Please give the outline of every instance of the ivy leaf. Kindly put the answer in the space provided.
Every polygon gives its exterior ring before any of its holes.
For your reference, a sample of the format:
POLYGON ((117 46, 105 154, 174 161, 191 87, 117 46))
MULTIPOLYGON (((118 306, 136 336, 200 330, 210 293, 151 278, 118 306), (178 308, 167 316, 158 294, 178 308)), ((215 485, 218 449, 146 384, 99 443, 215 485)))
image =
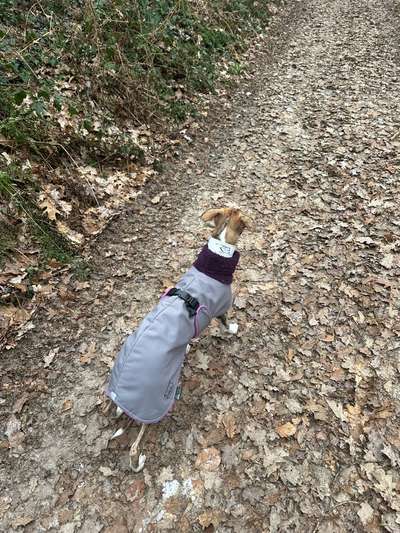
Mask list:
POLYGON ((54 96, 54 107, 55 107, 57 111, 61 111, 62 107, 62 97, 58 94, 54 96))
POLYGON ((42 117, 43 115, 46 110, 46 108, 43 102, 39 100, 37 100, 32 103, 31 108, 39 117, 42 117))
POLYGON ((17 106, 21 105, 21 104, 27 95, 27 94, 24 90, 20 90, 14 94, 14 101, 17 106))

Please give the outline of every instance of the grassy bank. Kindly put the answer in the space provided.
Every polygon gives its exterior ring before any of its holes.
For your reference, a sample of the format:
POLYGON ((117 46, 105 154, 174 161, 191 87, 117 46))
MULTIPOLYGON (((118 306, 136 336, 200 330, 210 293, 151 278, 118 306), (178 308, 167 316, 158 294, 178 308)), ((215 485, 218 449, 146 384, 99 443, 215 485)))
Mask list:
POLYGON ((233 76, 241 72, 240 55, 250 37, 263 29, 268 22, 272 1, 228 0, 167 0, 43 0, 39 2, 0 0, 0 266, 4 265, 17 248, 31 252, 35 249, 41 262, 52 257, 61 262, 70 260, 86 236, 98 233, 113 207, 110 197, 117 194, 129 200, 128 187, 133 182, 142 183, 141 167, 145 163, 153 133, 167 131, 195 113, 194 95, 213 91, 222 68, 233 76))

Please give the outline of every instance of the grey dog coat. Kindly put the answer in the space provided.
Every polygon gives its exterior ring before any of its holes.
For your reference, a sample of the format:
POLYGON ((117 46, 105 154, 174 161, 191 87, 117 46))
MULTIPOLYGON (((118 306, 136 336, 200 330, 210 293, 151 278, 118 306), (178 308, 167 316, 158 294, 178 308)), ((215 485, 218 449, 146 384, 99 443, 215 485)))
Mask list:
POLYGON ((160 421, 168 412, 173 405, 187 346, 191 339, 205 329, 213 317, 221 316, 230 308, 232 301, 231 283, 233 274, 239 259, 239 254, 236 250, 232 258, 228 258, 217 255, 205 246, 194 264, 175 286, 186 291, 199 302, 200 306, 195 317, 190 318, 184 301, 177 296, 163 296, 158 304, 143 320, 136 331, 128 336, 116 359, 106 393, 128 416, 137 421, 148 424, 160 421))

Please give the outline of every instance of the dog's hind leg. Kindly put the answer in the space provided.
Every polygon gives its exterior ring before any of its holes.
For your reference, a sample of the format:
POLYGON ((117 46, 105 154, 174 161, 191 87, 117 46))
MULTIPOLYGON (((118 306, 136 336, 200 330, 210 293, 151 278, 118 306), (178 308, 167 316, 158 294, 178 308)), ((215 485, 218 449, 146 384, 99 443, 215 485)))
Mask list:
POLYGON ((234 322, 232 322, 228 323, 226 313, 222 315, 217 317, 217 318, 228 332, 232 334, 237 334, 238 328, 238 324, 234 322))
POLYGON ((146 457, 143 453, 139 455, 139 445, 140 443, 146 428, 146 424, 142 424, 138 435, 136 439, 131 446, 129 454, 130 466, 133 471, 137 473, 143 470, 146 459, 146 457), (133 461, 137 462, 137 466, 133 467, 133 461))

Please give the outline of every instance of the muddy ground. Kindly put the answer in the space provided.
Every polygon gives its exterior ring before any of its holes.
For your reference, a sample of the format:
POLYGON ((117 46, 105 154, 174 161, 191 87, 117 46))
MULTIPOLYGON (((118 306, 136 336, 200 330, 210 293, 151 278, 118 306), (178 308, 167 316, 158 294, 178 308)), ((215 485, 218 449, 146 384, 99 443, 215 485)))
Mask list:
POLYGON ((193 141, 157 180, 147 183, 137 201, 102 234, 90 250, 92 275, 88 283, 63 278, 67 290, 38 313, 33 328, 16 347, 2 354, 0 519, 1 531, 115 533, 150 531, 287 532, 400 531, 399 333, 400 149, 400 12, 398 2, 390 0, 289 0, 274 22, 264 49, 259 51, 253 77, 229 97, 216 102, 207 119, 192 133, 193 141), (150 428, 142 445, 148 459, 144 471, 134 475, 128 467, 128 445, 138 432, 135 425, 121 438, 108 442, 118 424, 102 411, 102 389, 120 343, 157 301, 158 295, 190 266, 208 233, 198 218, 206 207, 238 204, 253 218, 254 226, 240 241, 241 260, 235 281, 236 302, 230 318, 239 324, 238 335, 230 335, 214 324, 194 343, 183 370, 183 396, 172 417, 150 428))

